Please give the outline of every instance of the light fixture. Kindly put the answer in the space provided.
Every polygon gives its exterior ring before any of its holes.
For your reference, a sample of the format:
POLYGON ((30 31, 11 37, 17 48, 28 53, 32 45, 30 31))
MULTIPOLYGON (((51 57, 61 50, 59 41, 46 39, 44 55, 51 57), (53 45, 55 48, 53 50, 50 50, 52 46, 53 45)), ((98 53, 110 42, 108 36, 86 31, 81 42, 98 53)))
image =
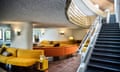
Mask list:
POLYGON ((73 36, 69 36, 68 39, 70 40, 74 40, 74 37, 73 36))
POLYGON ((44 35, 45 33, 45 29, 41 29, 41 34, 44 35))
POLYGON ((15 29, 15 31, 18 36, 21 35, 21 29, 15 29))
POLYGON ((64 35, 65 32, 62 30, 58 33, 61 35, 64 35))

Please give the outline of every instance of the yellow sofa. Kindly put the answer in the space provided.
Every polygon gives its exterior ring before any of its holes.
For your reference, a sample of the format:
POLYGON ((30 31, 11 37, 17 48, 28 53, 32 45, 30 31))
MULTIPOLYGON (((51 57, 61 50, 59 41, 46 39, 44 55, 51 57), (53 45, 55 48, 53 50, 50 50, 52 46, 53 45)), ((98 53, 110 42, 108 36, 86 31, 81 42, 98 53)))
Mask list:
MULTIPOLYGON (((2 47, 1 49, 0 47, 0 51, 2 48, 5 48, 7 52, 13 53, 12 54, 12 56, 5 56, 1 54, 0 55, 0 63, 8 64, 11 65, 25 67, 29 67, 35 65, 37 64, 35 63, 39 63, 40 55, 44 55, 44 51, 42 50, 30 50, 22 49, 14 48, 6 47, 2 47)), ((43 65, 42 69, 39 70, 42 70, 48 69, 48 60, 46 59, 45 58, 42 62, 42 67, 43 65)))

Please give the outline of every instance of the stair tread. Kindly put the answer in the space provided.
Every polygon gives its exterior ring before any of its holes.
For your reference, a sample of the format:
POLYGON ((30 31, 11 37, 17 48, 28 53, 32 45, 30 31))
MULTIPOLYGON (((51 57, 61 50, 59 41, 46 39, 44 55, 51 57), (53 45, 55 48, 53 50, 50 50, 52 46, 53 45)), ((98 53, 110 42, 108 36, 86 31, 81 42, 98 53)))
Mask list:
POLYGON ((91 66, 96 68, 97 67, 103 69, 105 69, 115 71, 120 71, 120 68, 114 68, 110 65, 107 65, 99 63, 97 64, 89 63, 88 66, 91 66))
POLYGON ((117 38, 116 37, 120 38, 120 36, 108 36, 100 35, 97 37, 108 37, 108 38, 110 37, 115 38, 113 37, 117 38))
POLYGON ((107 41, 116 42, 120 42, 120 39, 118 38, 98 38, 97 41, 107 41))
POLYGON ((96 47, 93 49, 101 49, 105 50, 103 49, 107 50, 111 51, 109 50, 118 51, 119 53, 120 49, 120 48, 113 48, 107 47, 109 48, 105 47, 96 47))
POLYGON ((117 64, 120 64, 120 62, 113 60, 109 60, 97 58, 92 57, 90 60, 93 60, 105 62, 117 64))
POLYGON ((100 34, 120 34, 118 33, 105 33, 101 32, 100 34))
POLYGON ((114 30, 103 30, 98 33, 120 33, 120 31, 116 30, 112 31, 114 30))
POLYGON ((118 37, 118 39, 108 38, 98 38, 98 40, 120 40, 118 37))
POLYGON ((120 46, 112 45, 108 45, 110 44, 106 45, 97 44, 94 46, 105 47, 111 47, 120 48, 120 46))
POLYGON ((120 53, 120 50, 116 49, 112 49, 104 48, 105 49, 101 48, 103 49, 99 48, 94 48, 94 50, 104 51, 113 52, 120 53))
POLYGON ((90 67, 89 66, 85 72, 105 72, 99 69, 95 69, 94 67, 92 68, 90 67))
POLYGON ((96 55, 98 55, 111 57, 120 58, 120 56, 119 55, 115 55, 109 54, 111 55, 107 54, 100 53, 96 52, 98 53, 94 52, 91 54, 96 55))
POLYGON ((95 55, 92 55, 91 58, 94 58, 106 60, 115 61, 120 63, 120 60, 118 58, 114 58, 105 56, 96 55, 98 56, 95 55))
POLYGON ((109 43, 116 44, 120 44, 120 42, 116 42, 104 41, 97 41, 95 42, 104 43, 109 43))
POLYGON ((120 58, 120 53, 107 51, 101 51, 97 50, 99 51, 93 50, 93 54, 95 52, 96 53, 100 53, 106 55, 111 55, 117 57, 115 56, 119 56, 120 58))

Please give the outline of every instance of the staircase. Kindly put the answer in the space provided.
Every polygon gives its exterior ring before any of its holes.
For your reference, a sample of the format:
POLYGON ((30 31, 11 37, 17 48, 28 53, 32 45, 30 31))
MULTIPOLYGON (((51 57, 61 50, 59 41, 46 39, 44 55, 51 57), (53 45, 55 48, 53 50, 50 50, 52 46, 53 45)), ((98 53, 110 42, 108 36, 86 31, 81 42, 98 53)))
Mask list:
POLYGON ((95 45, 92 53, 91 57, 87 66, 87 68, 85 72, 120 72, 120 30, 118 24, 119 23, 111 23, 109 24, 103 24, 100 32, 95 45))

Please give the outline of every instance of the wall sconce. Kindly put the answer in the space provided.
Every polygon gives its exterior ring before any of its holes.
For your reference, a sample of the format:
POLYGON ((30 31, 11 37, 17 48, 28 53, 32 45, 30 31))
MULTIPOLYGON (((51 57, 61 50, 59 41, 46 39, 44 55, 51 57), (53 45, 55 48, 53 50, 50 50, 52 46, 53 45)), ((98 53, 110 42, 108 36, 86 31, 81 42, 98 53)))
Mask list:
POLYGON ((65 32, 63 30, 59 32, 60 35, 64 35, 65 32))
POLYGON ((73 36, 69 36, 68 39, 70 40, 74 40, 74 37, 73 36))
POLYGON ((15 31, 18 36, 21 35, 21 29, 15 29, 15 31))
POLYGON ((44 35, 45 33, 45 29, 41 29, 41 34, 44 35))

